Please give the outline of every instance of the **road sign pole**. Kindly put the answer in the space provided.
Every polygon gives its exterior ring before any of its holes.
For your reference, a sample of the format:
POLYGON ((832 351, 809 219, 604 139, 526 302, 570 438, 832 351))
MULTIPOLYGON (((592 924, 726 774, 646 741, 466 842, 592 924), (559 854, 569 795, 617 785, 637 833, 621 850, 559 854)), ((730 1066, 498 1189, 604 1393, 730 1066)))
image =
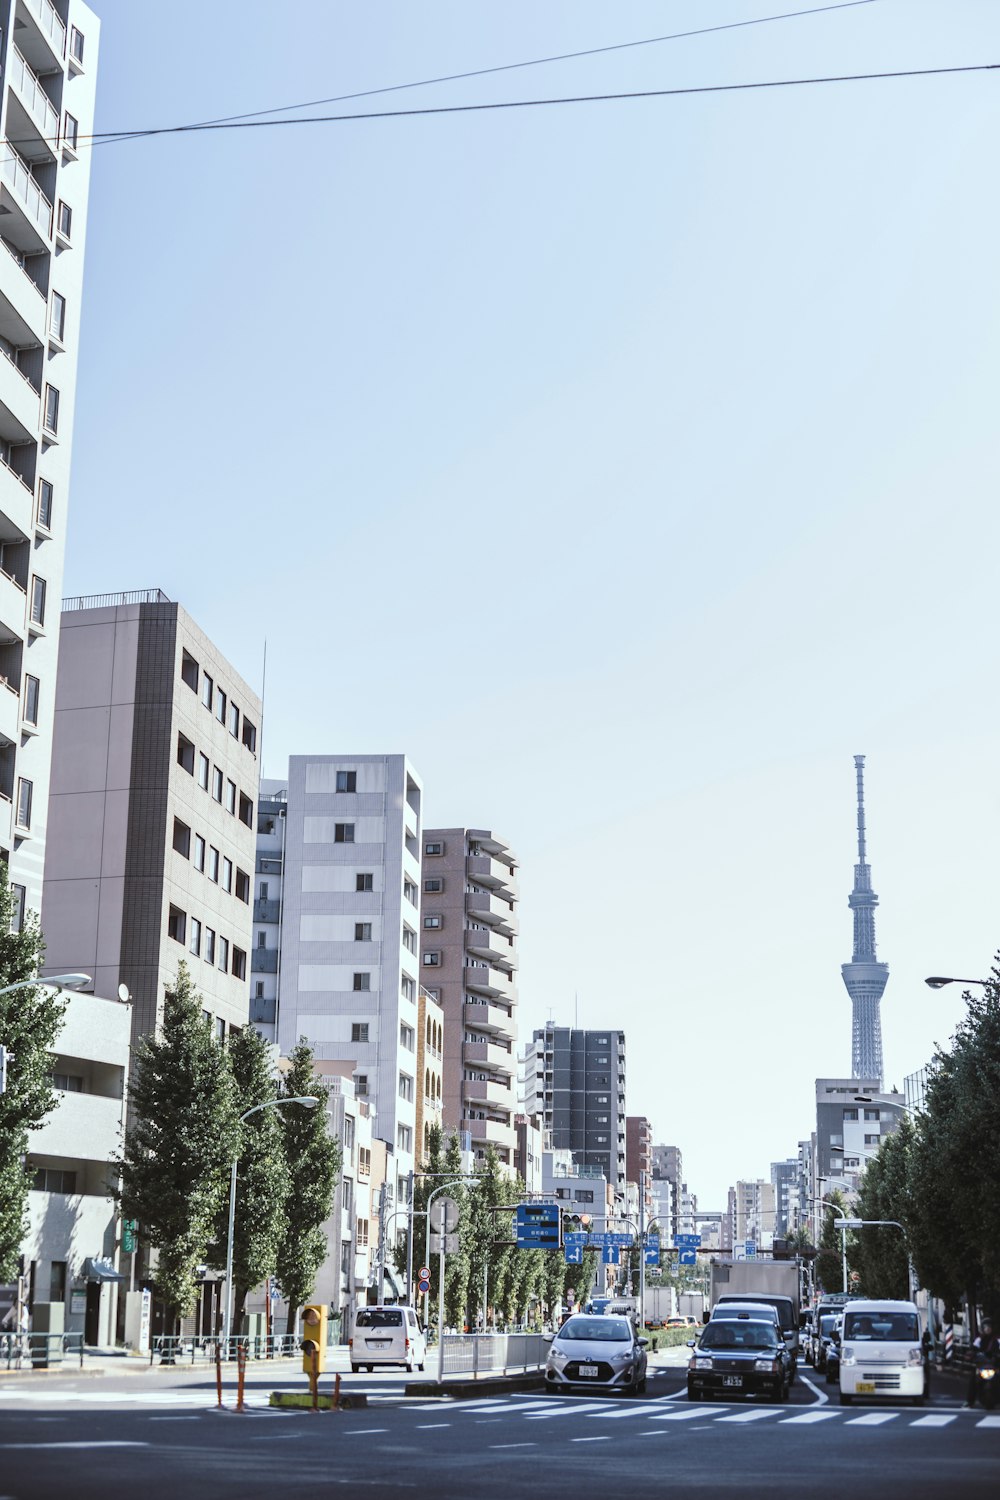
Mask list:
POLYGON ((439 1387, 443 1382, 444 1346, 444 1299, 445 1277, 445 1252, 443 1238, 439 1257, 438 1321, 438 1334, 439 1346, 437 1382, 439 1387))

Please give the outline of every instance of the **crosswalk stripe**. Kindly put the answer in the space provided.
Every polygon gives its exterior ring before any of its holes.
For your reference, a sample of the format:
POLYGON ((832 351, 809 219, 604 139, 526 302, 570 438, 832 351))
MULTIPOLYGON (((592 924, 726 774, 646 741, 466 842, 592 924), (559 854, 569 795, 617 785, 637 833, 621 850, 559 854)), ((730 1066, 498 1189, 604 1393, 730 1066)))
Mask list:
POLYGON ((911 1422, 907 1425, 914 1428, 927 1427, 943 1427, 956 1420, 957 1413, 949 1414, 929 1414, 911 1422))
POLYGON ((812 1424, 837 1417, 841 1413, 837 1410, 822 1409, 817 1411, 808 1411, 798 1416, 781 1418, 781 1425, 791 1425, 795 1424, 804 1425, 812 1424))
POLYGON ((977 1428, 991 1428, 1000 1427, 1000 1416, 996 1415, 988 1415, 981 1419, 975 1424, 977 1428))
POLYGON ((549 1420, 560 1417, 569 1416, 583 1416, 587 1417, 601 1413, 608 1409, 608 1403, 603 1403, 596 1405, 588 1403, 585 1407, 579 1405, 561 1404, 557 1406, 551 1405, 549 1410, 527 1414, 526 1420, 532 1421, 549 1420))
POLYGON ((869 1412, 863 1416, 850 1419, 845 1425, 855 1425, 878 1426, 894 1420, 899 1414, 895 1412, 869 1412))
POLYGON ((651 1420, 658 1421, 682 1421, 697 1418, 713 1417, 714 1413, 704 1407, 698 1408, 687 1408, 674 1410, 652 1417, 651 1420))
POLYGON ((777 1415, 775 1411, 767 1409, 751 1408, 730 1416, 720 1417, 716 1419, 723 1422, 742 1423, 752 1422, 777 1415))
POLYGON ((609 1408, 598 1412, 597 1416, 609 1419, 618 1419, 649 1415, 642 1404, 631 1404, 630 1405, 613 1409, 609 1408))

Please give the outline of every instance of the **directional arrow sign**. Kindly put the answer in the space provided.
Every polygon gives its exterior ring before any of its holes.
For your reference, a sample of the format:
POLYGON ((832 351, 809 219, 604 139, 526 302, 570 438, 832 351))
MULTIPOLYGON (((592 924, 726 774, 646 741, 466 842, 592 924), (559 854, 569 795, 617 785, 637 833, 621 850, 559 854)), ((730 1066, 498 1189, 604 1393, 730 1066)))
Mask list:
POLYGON ((680 1265, 697 1265, 697 1252, 693 1249, 685 1249, 681 1248, 678 1254, 678 1261, 680 1265))

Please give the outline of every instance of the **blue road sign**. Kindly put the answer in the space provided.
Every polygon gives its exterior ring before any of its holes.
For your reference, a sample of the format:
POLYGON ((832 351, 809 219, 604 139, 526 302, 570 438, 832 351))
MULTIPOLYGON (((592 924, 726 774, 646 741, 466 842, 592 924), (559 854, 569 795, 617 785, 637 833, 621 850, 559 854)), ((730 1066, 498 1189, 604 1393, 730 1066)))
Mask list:
POLYGON ((658 1244, 654 1246, 645 1246, 643 1254, 644 1264, 647 1266, 655 1266, 659 1264, 660 1254, 658 1244))
POLYGON ((567 1264, 582 1264, 584 1249, 583 1244, 572 1244, 567 1241, 564 1245, 565 1260, 567 1264))
POLYGON ((560 1245, 560 1208, 558 1204, 521 1203, 516 1206, 515 1229, 517 1248, 532 1249, 558 1249, 560 1245))
POLYGON ((701 1236, 697 1234, 674 1234, 672 1238, 672 1243, 675 1248, 684 1249, 697 1249, 701 1243, 701 1236))
POLYGON ((678 1261, 680 1265, 690 1265, 692 1266, 697 1264, 697 1254, 695 1249, 681 1248, 678 1255, 678 1261))
POLYGON ((751 1241, 745 1241, 745 1254, 747 1259, 751 1259, 756 1258, 756 1243, 751 1241))
POLYGON ((430 1284, 429 1280, 425 1278, 421 1278, 418 1282, 418 1292, 422 1294, 428 1293, 430 1289, 430 1284))
POLYGON ((619 1249, 616 1245, 610 1244, 605 1244, 602 1248, 602 1262, 607 1265, 618 1265, 619 1261, 619 1249))

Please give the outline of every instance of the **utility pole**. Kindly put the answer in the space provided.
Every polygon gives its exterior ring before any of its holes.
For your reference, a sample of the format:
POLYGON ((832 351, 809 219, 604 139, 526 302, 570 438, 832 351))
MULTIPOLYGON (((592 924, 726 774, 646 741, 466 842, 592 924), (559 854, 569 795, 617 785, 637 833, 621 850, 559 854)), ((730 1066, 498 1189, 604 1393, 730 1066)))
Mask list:
POLYGON ((645 1192, 646 1170, 640 1170, 639 1197, 639 1251, 638 1274, 639 1280, 638 1313, 639 1334, 642 1335, 645 1324, 645 1192))

